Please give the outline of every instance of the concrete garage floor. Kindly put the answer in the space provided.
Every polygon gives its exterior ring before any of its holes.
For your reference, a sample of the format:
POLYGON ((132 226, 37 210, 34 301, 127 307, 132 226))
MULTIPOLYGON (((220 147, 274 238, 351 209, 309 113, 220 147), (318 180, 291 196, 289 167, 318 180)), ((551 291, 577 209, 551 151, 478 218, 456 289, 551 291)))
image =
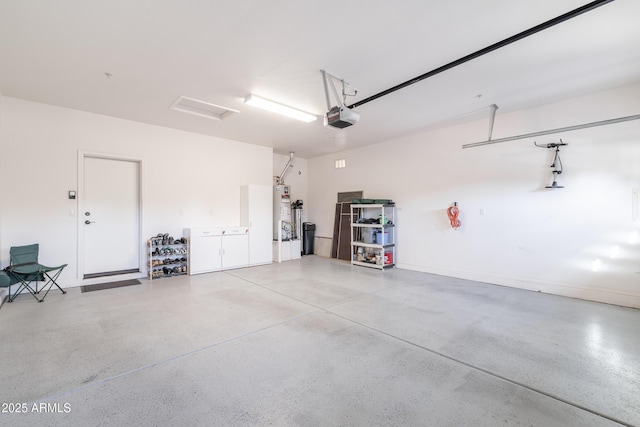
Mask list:
POLYGON ((26 294, 0 308, 0 404, 0 425, 94 426, 98 425, 185 426, 208 425, 347 426, 595 426, 640 425, 640 310, 607 305, 397 269, 380 272, 312 255, 292 262, 209 274, 145 281, 142 285, 85 293, 74 287, 65 295, 52 291, 43 304, 26 294), (20 407, 27 413, 14 413, 20 407))

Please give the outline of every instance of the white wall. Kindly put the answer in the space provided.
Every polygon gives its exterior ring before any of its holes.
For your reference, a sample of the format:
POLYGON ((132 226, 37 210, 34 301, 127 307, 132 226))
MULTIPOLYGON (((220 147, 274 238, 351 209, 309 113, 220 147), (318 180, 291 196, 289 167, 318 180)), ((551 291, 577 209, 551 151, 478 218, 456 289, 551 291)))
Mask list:
MULTIPOLYGON (((632 188, 640 188, 640 120, 535 138, 538 143, 558 142, 559 137, 570 144, 560 150, 565 172, 557 178, 564 189, 545 190, 552 180, 551 167, 553 150, 534 147, 532 138, 468 149, 460 148, 464 144, 486 140, 488 132, 488 108, 487 119, 463 125, 455 126, 309 160, 309 215, 317 224, 317 236, 332 237, 336 192, 363 190, 366 198, 391 198, 397 203, 397 267, 629 306, 640 307, 640 243, 630 244, 630 236, 640 229, 640 223, 632 221, 632 188), (449 225, 445 209, 454 201, 460 204, 462 227, 454 231, 449 225), (347 169, 334 169, 334 160, 346 157, 347 169), (592 264, 600 258, 601 270, 593 273, 592 264), (617 246, 620 254, 615 258, 610 257, 611 249, 617 246)), ((517 112, 497 115, 493 135, 494 139, 640 113, 640 85, 633 85, 517 112)))
POLYGON ((82 193, 76 201, 67 199, 68 190, 78 190, 78 151, 84 151, 137 158, 143 161, 142 232, 145 239, 161 232, 181 236, 184 227, 203 225, 239 225, 240 186, 244 184, 272 185, 272 149, 63 108, 0 96, 0 194, 2 201, 0 208, 0 252, 2 265, 7 266, 10 246, 40 242, 40 260, 49 264, 69 263, 61 278, 62 285, 71 286, 78 283, 78 211, 82 201, 82 193))

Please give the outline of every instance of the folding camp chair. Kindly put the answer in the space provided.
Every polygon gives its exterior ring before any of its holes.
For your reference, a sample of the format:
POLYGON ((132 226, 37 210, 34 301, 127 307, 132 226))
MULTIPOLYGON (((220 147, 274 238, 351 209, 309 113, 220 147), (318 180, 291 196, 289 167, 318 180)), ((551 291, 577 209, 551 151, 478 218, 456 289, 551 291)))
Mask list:
POLYGON ((38 263, 39 244, 31 244, 33 245, 19 246, 10 248, 10 266, 4 270, 11 279, 11 284, 19 284, 17 291, 11 296, 11 286, 9 286, 9 295, 8 302, 12 302, 22 291, 26 290, 34 296, 39 302, 43 302, 48 293, 54 285, 64 294, 67 293, 55 282, 67 264, 65 264, 55 267, 49 267, 38 263), (40 300, 36 295, 45 290, 47 290, 40 300), (38 282, 44 282, 44 285, 38 290, 38 282))
MULTIPOLYGON (((9 275, 3 271, 0 271, 0 288, 2 287, 6 287, 10 289, 12 283, 11 279, 9 275)), ((0 306, 2 303, 2 301, 0 301, 0 306)))

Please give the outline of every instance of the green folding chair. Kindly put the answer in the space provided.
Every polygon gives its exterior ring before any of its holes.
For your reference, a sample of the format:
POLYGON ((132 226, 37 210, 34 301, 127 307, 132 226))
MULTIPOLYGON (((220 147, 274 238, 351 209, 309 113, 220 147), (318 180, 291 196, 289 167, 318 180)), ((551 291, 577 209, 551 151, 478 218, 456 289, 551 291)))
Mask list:
POLYGON ((45 298, 53 286, 56 286, 63 294, 67 293, 55 282, 67 264, 65 264, 55 267, 49 267, 38 263, 39 244, 33 244, 31 245, 10 247, 10 266, 4 269, 6 273, 10 278, 8 302, 12 302, 21 293, 26 290, 40 302, 43 302, 45 298), (12 296, 11 292, 11 285, 18 284, 18 288, 12 296), (37 295, 43 291, 46 291, 40 300, 37 295), (38 290, 38 282, 44 282, 44 285, 38 290))
MULTIPOLYGON (((0 271, 0 288, 5 287, 9 288, 9 292, 12 284, 12 282, 11 278, 6 272, 2 271, 0 271)), ((1 305, 2 301, 0 301, 1 305)))

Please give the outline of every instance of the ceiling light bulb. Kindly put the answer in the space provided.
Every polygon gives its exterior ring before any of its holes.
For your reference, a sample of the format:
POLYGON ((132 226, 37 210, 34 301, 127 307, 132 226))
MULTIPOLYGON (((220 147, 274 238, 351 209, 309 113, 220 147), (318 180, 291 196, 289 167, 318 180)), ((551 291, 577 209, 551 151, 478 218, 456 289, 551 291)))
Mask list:
POLYGON ((308 113, 286 105, 250 94, 245 98, 245 104, 251 105, 262 109, 276 113, 308 123, 317 119, 315 115, 308 113))

